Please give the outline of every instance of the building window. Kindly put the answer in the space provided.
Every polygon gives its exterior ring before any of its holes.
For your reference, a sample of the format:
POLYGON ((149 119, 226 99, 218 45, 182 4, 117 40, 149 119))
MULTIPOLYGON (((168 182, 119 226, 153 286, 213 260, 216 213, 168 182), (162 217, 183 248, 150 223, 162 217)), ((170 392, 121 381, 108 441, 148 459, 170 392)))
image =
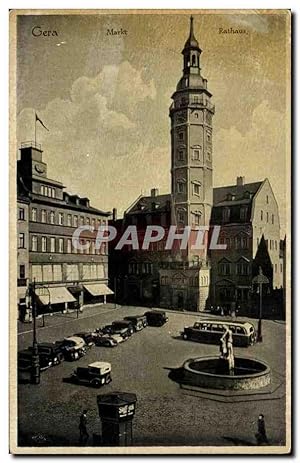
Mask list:
POLYGON ((46 237, 42 237, 41 241, 42 245, 42 252, 46 252, 47 250, 47 239, 46 237))
POLYGON ((55 253, 55 239, 56 238, 52 237, 50 239, 50 251, 51 253, 55 253))
POLYGON ((195 213, 193 215, 194 220, 193 221, 194 224, 198 226, 199 225, 201 224, 201 214, 195 213))
POLYGON ((275 273, 277 273, 277 264, 275 262, 275 273))
POLYGON ((282 274, 283 270, 283 265, 284 264, 280 263, 280 271, 282 274))
POLYGON ((270 213, 266 212, 266 221, 268 224, 269 220, 269 214, 270 213))
POLYGON ((95 248, 95 241, 92 241, 91 244, 91 254, 95 254, 96 249, 95 248))
POLYGON ((240 262, 238 263, 237 264, 237 275, 244 275, 242 276, 248 275, 249 271, 249 266, 247 262, 240 262))
POLYGON ((44 185, 41 185, 40 189, 40 193, 41 195, 45 195, 45 189, 44 185))
POLYGON ((184 137, 184 133, 183 132, 179 132, 178 135, 179 140, 181 140, 182 141, 184 137))
POLYGON ((22 279, 26 278, 25 277, 25 265, 20 265, 19 268, 19 277, 22 279))
POLYGON ((52 211, 50 213, 50 224, 54 224, 55 222, 55 213, 56 212, 52 211))
POLYGON ((69 239, 67 241, 67 253, 72 253, 72 241, 73 240, 69 239))
POLYGON ((52 195, 51 194, 52 198, 55 198, 56 196, 56 189, 54 188, 51 189, 52 195))
POLYGON ((272 214, 272 224, 274 224, 274 214, 272 214))
POLYGON ((247 237, 241 237, 241 248, 243 249, 247 249, 248 245, 248 242, 247 237))
POLYGON ((37 220, 37 210, 36 208, 32 208, 31 215, 31 220, 34 222, 38 221, 37 220))
POLYGON ((18 248, 25 248, 25 234, 23 233, 19 233, 18 242, 18 248))
POLYGON ((183 150, 179 150, 178 153, 178 159, 179 161, 183 161, 184 159, 184 154, 183 150))
POLYGON ((240 219, 243 221, 245 221, 247 217, 247 208, 245 207, 241 207, 240 212, 240 219))
POLYGON ((37 236, 34 235, 33 237, 32 235, 31 244, 32 251, 35 251, 33 252, 37 251, 37 236))
POLYGON ((80 218, 80 225, 84 225, 84 218, 82 215, 80 218))
POLYGON ((92 221, 92 225, 95 229, 96 223, 96 221, 93 217, 92 221))
POLYGON ((228 262, 223 262, 219 264, 219 274, 224 275, 230 275, 231 267, 230 263, 228 262))
POLYGON ((211 134, 207 132, 207 142, 211 142, 211 134))
POLYGON ((90 254, 90 240, 86 240, 85 245, 86 243, 86 247, 85 252, 86 254, 90 254))
POLYGON ((64 220, 62 219, 64 218, 63 213, 59 213, 58 219, 59 217, 58 223, 59 225, 63 225, 64 220))
POLYGON ((64 252, 63 239, 64 238, 59 238, 58 243, 58 251, 59 253, 63 253, 64 252))
POLYGON ((194 148, 193 153, 192 159, 195 160, 200 161, 200 149, 195 149, 194 148))
POLYGON ((263 210, 261 210, 261 221, 263 221, 263 210))
POLYGON ((228 222, 230 219, 230 209, 229 207, 225 207, 223 210, 223 220, 224 222, 228 222))
POLYGON ((44 209, 42 209, 41 214, 41 221, 42 223, 46 223, 46 210, 44 209))
POLYGON ((180 181, 177 182, 177 187, 178 193, 184 193, 185 191, 185 186, 184 182, 180 181))
POLYGON ((266 197, 266 203, 269 204, 269 198, 267 194, 266 197))
POLYGON ((71 227, 72 225, 72 216, 73 215, 69 214, 67 216, 67 226, 71 227))
POLYGON ((200 196, 201 192, 201 185, 197 183, 193 183, 192 186, 193 184, 193 194, 197 196, 200 196))
POLYGON ((185 216, 184 211, 178 211, 178 222, 179 222, 183 223, 185 220, 185 216))
POLYGON ((78 217, 76 214, 73 218, 73 226, 77 228, 78 226, 78 217))
POLYGON ((86 219, 86 224, 89 225, 90 225, 90 219, 88 216, 86 219))
POLYGON ((277 240, 274 241, 275 245, 275 250, 277 250, 277 240))
POLYGON ((18 211, 18 219, 21 220, 25 220, 25 212, 24 208, 19 208, 18 211))

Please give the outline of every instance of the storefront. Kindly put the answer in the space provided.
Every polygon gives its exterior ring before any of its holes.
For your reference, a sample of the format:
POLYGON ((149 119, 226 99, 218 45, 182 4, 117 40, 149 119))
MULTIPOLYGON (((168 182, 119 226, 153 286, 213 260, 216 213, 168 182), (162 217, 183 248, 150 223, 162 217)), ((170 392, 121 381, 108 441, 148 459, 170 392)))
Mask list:
POLYGON ((99 303, 105 304, 107 301, 107 297, 113 295, 114 293, 106 284, 102 283, 93 283, 89 284, 85 284, 83 285, 84 289, 84 304, 88 304, 99 303))

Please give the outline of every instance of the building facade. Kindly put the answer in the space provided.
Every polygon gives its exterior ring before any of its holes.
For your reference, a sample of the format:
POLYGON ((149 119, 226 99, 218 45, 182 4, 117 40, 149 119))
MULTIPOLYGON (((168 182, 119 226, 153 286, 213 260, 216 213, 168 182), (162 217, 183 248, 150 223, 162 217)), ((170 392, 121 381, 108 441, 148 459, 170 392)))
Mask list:
POLYGON ((252 281, 257 274, 260 266, 270 282, 268 290, 279 289, 283 284, 283 267, 280 263, 280 233, 279 214, 277 202, 268 179, 258 182, 245 184, 244 177, 238 177, 236 185, 214 188, 214 204, 211 219, 211 226, 221 225, 220 241, 227 249, 210 251, 211 277, 210 302, 215 306, 223 306, 227 308, 236 303, 242 307, 248 308, 251 304, 253 288, 252 281))
MULTIPOLYGON (((97 250, 96 242, 97 230, 99 226, 106 227, 110 213, 91 207, 88 198, 82 198, 76 195, 71 195, 64 191, 63 183, 47 178, 47 165, 43 162, 41 145, 31 142, 22 144, 17 168, 18 176, 18 184, 22 186, 23 196, 26 196, 27 206, 26 214, 27 240, 25 238, 25 248, 22 252, 22 256, 26 256, 27 264, 21 263, 21 254, 18 255, 18 267, 25 265, 27 279, 26 285, 35 281, 37 289, 38 302, 41 310, 64 310, 95 301, 105 301, 107 295, 112 293, 108 286, 108 250, 107 243, 103 243, 97 250), (72 237, 74 232, 79 226, 93 227, 93 231, 89 229, 83 230, 80 236, 80 243, 86 249, 79 249, 73 245, 72 237)), ((19 233, 21 233, 21 221, 18 219, 19 233)))

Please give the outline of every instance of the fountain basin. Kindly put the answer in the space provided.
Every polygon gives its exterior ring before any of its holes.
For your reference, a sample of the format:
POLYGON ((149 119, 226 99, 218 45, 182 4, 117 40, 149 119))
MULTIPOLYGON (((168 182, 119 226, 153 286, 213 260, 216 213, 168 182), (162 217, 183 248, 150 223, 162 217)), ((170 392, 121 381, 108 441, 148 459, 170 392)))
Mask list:
POLYGON ((190 359, 185 362, 182 367, 183 377, 183 381, 189 384, 204 388, 234 390, 251 390, 263 388, 271 383, 271 374, 269 366, 260 360, 240 357, 235 357, 235 368, 231 375, 224 368, 224 364, 217 356, 213 357, 206 357, 190 359))

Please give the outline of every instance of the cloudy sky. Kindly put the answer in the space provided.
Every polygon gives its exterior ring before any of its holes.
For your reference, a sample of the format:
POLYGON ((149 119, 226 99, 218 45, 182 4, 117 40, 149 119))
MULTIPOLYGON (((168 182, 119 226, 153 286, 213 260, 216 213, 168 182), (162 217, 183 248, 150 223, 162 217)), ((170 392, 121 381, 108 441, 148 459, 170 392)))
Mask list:
MULTIPOLYGON (((69 192, 90 197, 93 206, 106 210, 117 207, 119 215, 142 193, 148 193, 151 187, 158 187, 161 193, 170 192, 170 126, 168 112, 171 102, 170 98, 182 73, 182 50, 189 31, 189 14, 86 15, 65 15, 23 16, 18 18, 17 73, 17 130, 18 142, 34 139, 34 111, 38 113, 50 132, 37 125, 37 141, 42 144, 49 177, 62 181, 69 192), (45 31, 56 31, 58 35, 34 37, 31 30, 38 25, 45 31), (115 36, 107 35, 107 29, 126 30, 126 35, 115 36)), ((288 105, 288 32, 286 15, 238 14, 202 14, 195 14, 195 34, 202 49, 202 75, 208 79, 208 87, 213 94, 215 106, 213 145, 214 186, 234 184, 237 176, 244 175, 248 182, 269 178, 280 208, 282 233, 284 233, 287 201, 286 178, 289 172, 289 126, 286 113, 288 105), (228 29, 245 29, 247 34, 219 34, 219 28, 228 29)))

